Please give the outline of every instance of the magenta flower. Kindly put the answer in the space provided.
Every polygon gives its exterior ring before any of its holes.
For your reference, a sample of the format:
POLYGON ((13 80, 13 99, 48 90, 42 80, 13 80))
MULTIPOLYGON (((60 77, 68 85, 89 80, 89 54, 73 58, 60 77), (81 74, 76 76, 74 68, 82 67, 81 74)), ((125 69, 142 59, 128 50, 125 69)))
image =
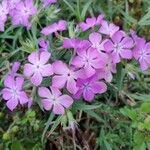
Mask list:
POLYGON ((18 3, 16 5, 15 9, 13 9, 10 13, 10 14, 12 18, 12 24, 15 25, 22 25, 28 28, 30 28, 31 25, 29 21, 30 17, 36 14, 37 13, 37 9, 36 8, 33 4, 33 0, 24 0, 26 1, 21 1, 18 3))
POLYGON ((73 96, 77 99, 80 99, 82 95, 85 100, 86 101, 91 102, 94 98, 95 94, 99 94, 98 93, 100 94, 106 92, 107 88, 106 84, 102 82, 98 81, 97 76, 95 76, 95 75, 87 79, 77 79, 77 84, 78 90, 76 94, 73 96))
POLYGON ((108 40, 104 45, 104 47, 106 51, 107 52, 111 52, 112 57, 113 61, 113 63, 119 63, 121 60, 121 58, 127 59, 131 59, 132 57, 132 53, 131 49, 134 45, 132 44, 134 44, 132 38, 128 37, 129 36, 124 35, 124 33, 120 31, 117 32, 113 35, 111 39, 113 40, 108 40))
POLYGON ((104 17, 104 15, 100 15, 96 18, 97 17, 88 18, 87 17, 86 22, 81 22, 79 25, 80 28, 84 31, 85 31, 97 25, 100 25, 104 17))
POLYGON ((7 105, 8 108, 12 111, 16 108, 18 104, 21 104, 22 105, 28 102, 29 100, 26 93, 23 90, 24 78, 22 77, 16 77, 16 78, 10 75, 9 75, 5 78, 4 83, 5 87, 2 91, 2 93, 3 99, 7 101, 6 105, 7 105))
POLYGON ((63 31, 67 29, 67 22, 63 20, 58 21, 57 23, 55 23, 43 28, 41 32, 42 34, 47 35, 54 33, 58 31, 63 31))
POLYGON ((71 64, 75 66, 76 68, 83 69, 86 76, 84 77, 88 78, 95 74, 96 73, 96 69, 99 69, 104 67, 105 63, 105 55, 104 53, 100 53, 96 50, 93 48, 89 48, 87 49, 83 49, 77 50, 77 56, 75 56, 72 60, 71 64))
POLYGON ((133 51, 133 55, 135 59, 139 61, 140 65, 140 67, 142 71, 147 70, 150 65, 150 42, 146 43, 145 39, 143 38, 138 38, 136 41, 136 46, 133 51))
POLYGON ((108 35, 109 35, 111 38, 113 34, 119 30, 119 27, 115 25, 112 23, 109 24, 107 21, 102 21, 101 25, 102 25, 99 31, 99 32, 103 34, 108 35))
POLYGON ((104 81, 111 82, 113 78, 113 77, 112 73, 116 73, 117 72, 116 68, 116 64, 114 64, 110 55, 107 55, 106 59, 106 63, 104 67, 101 69, 99 71, 100 78, 104 78, 106 80, 104 81))
POLYGON ((66 64, 61 61, 57 61, 53 63, 53 69, 55 74, 56 74, 52 79, 52 86, 60 89, 64 87, 66 85, 67 90, 68 90, 70 93, 75 94, 77 90, 76 84, 76 80, 75 82, 76 78, 77 80, 78 72, 76 72, 72 69, 69 68, 66 64))
POLYGON ((69 108, 73 103, 73 99, 68 95, 62 95, 62 93, 57 88, 51 87, 50 86, 50 91, 48 88, 44 87, 40 87, 38 91, 39 96, 42 97, 42 103, 45 110, 51 110, 52 108, 53 113, 58 115, 63 114, 64 114, 65 110, 65 108, 69 108))
POLYGON ((49 59, 51 54, 48 52, 32 52, 28 57, 28 61, 31 63, 25 64, 24 69, 24 75, 27 77, 31 77, 31 82, 36 86, 40 85, 43 79, 43 77, 47 77, 52 75, 53 73, 53 72, 51 64, 45 64, 47 63, 49 59))
POLYGON ((7 21, 7 16, 9 12, 9 8, 8 5, 7 0, 3 0, 1 4, 0 5, 0 31, 4 31, 5 22, 7 21))
POLYGON ((57 0, 42 0, 44 6, 47 6, 53 4, 57 2, 57 0))

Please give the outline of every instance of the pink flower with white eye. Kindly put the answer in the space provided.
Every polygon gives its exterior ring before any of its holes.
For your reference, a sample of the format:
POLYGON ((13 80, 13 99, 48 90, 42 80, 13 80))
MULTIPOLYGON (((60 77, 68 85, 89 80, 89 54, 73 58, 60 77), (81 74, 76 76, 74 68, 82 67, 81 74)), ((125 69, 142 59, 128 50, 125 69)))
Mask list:
POLYGON ((100 94, 106 92, 107 88, 106 84, 102 82, 98 81, 97 75, 95 75, 87 79, 77 79, 77 84, 78 90, 76 94, 75 93, 74 98, 79 99, 80 99, 82 95, 85 100, 86 101, 91 102, 94 98, 95 94, 99 94, 98 93, 100 94))
POLYGON ((52 86, 60 89, 64 87, 66 84, 66 86, 67 89, 70 93, 75 94, 77 90, 76 84, 76 80, 78 75, 78 72, 73 70, 74 69, 69 68, 66 64, 61 61, 58 61, 54 62, 52 66, 53 66, 53 69, 55 74, 53 78, 52 79, 52 86))
POLYGON ((24 69, 24 74, 25 76, 30 78, 31 82, 36 86, 40 85, 43 79, 43 77, 47 77, 52 75, 53 73, 52 67, 51 64, 47 64, 48 61, 51 55, 49 52, 32 52, 28 57, 28 61, 31 63, 25 64, 24 69))
POLYGON ((59 115, 63 114, 62 115, 65 113, 65 109, 70 107, 73 103, 73 99, 68 95, 62 95, 62 93, 58 89, 54 87, 50 87, 50 91, 48 88, 44 87, 40 87, 38 91, 39 96, 42 98, 42 104, 45 110, 47 110, 47 111, 52 109, 53 113, 59 115))
POLYGON ((10 13, 11 18, 12 16, 12 24, 15 25, 22 25, 28 28, 32 27, 31 26, 31 23, 29 21, 30 17, 36 14, 37 12, 37 8, 34 6, 33 1, 34 0, 24 0, 26 1, 21 1, 18 3, 16 5, 15 9, 13 9, 10 13))
POLYGON ((135 59, 139 61, 141 70, 143 71, 148 69, 150 65, 150 42, 146 43, 145 39, 143 38, 138 38, 137 40, 136 38, 136 43, 135 47, 133 51, 133 55, 135 59))
POLYGON ((89 48, 87 49, 81 49, 77 50, 77 56, 74 57, 71 62, 72 65, 79 69, 83 69, 83 71, 85 74, 85 78, 88 78, 95 74, 97 69, 103 68, 105 64, 105 56, 107 56, 103 53, 98 52, 98 51, 93 48, 89 48))
POLYGON ((129 37, 122 32, 120 31, 118 31, 114 34, 113 34, 112 38, 106 42, 105 41, 104 47, 106 52, 111 53, 112 57, 113 63, 119 63, 121 60, 121 58, 128 59, 132 59, 132 53, 131 49, 134 45, 134 43, 132 39, 132 38, 129 37))
POLYGON ((59 31, 63 31, 67 29, 67 22, 63 20, 61 20, 48 26, 43 28, 41 32, 42 34, 46 35, 46 36, 56 32, 59 31))
POLYGON ((119 30, 119 27, 112 23, 108 23, 107 21, 102 21, 101 25, 102 25, 99 30, 99 32, 103 34, 108 35, 109 35, 111 38, 113 34, 119 30))
POLYGON ((2 95, 3 99, 7 101, 6 105, 7 105, 8 108, 12 111, 16 108, 19 103, 22 105, 28 102, 29 100, 29 98, 28 98, 26 93, 23 90, 24 78, 22 77, 16 77, 9 75, 5 78, 4 83, 5 88, 2 91, 2 95))
POLYGON ((104 15, 103 14, 99 15, 96 19, 96 17, 87 18, 85 22, 81 22, 79 25, 80 28, 84 31, 85 31, 97 25, 100 25, 104 17, 104 15))
POLYGON ((3 0, 1 4, 0 5, 0 31, 4 31, 5 22, 7 21, 7 16, 9 12, 9 8, 8 5, 7 0, 3 0))

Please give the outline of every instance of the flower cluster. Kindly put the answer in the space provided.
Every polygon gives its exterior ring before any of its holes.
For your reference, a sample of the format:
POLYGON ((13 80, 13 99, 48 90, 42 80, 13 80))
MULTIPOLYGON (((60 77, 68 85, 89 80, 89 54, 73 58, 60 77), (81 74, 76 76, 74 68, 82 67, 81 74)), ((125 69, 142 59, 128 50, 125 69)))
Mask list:
MULTIPOLYGON (((45 110, 52 110, 56 114, 64 114, 65 110, 71 106, 74 100, 78 100, 83 98, 86 102, 91 102, 94 98, 96 94, 101 94, 107 91, 107 87, 106 83, 113 81, 113 76, 117 71, 116 66, 123 60, 130 60, 134 59, 139 61, 141 70, 143 71, 149 68, 150 62, 150 43, 146 43, 145 39, 138 37, 132 30, 131 36, 112 23, 110 23, 104 19, 104 15, 100 15, 97 17, 87 18, 85 22, 80 22, 77 26, 78 31, 85 32, 89 30, 89 35, 87 39, 69 38, 63 38, 62 48, 69 49, 74 51, 73 55, 70 60, 69 65, 61 60, 56 60, 54 61, 50 60, 51 54, 48 49, 49 45, 48 41, 40 38, 39 45, 39 50, 31 53, 28 57, 28 62, 24 66, 23 76, 16 73, 19 68, 19 63, 14 64, 11 72, 9 72, 4 81, 5 88, 2 91, 3 99, 7 101, 7 107, 11 110, 15 109, 18 104, 22 105, 26 103, 30 104, 33 97, 29 98, 28 94, 24 90, 24 79, 29 79, 31 87, 36 87, 38 95, 41 99, 41 102, 45 110), (45 78, 50 78, 49 86, 44 87, 42 83, 45 78)), ((0 12, 1 20, 0 29, 4 31, 4 26, 8 13, 12 18, 13 25, 21 24, 27 27, 30 27, 29 18, 37 12, 37 10, 34 6, 32 0, 27 0, 23 1, 19 0, 12 0, 8 1, 4 0, 0 7, 0 12)), ((41 33, 47 36, 58 31, 62 31, 67 30, 67 22, 62 19, 42 29, 41 33)), ((50 4, 56 3, 56 0, 43 0, 44 5, 46 6, 50 4)))

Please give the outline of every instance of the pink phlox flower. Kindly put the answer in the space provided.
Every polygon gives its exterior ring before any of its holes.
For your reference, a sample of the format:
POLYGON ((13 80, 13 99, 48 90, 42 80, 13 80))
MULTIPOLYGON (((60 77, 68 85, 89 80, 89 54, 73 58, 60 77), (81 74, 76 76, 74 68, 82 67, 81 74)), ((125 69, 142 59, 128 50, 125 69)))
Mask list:
POLYGON ((58 31, 63 31, 67 29, 67 22, 65 20, 61 20, 59 21, 56 23, 55 23, 43 28, 41 32, 42 34, 47 35, 54 33, 58 31))
POLYGON ((78 90, 76 94, 75 93, 74 98, 78 99, 82 98, 80 97, 83 96, 84 100, 90 102, 94 99, 95 94, 99 94, 98 93, 100 94, 106 92, 107 88, 106 84, 103 82, 99 81, 96 75, 93 76, 87 79, 77 79, 77 84, 78 90))
POLYGON ((24 0, 26 1, 21 1, 18 3, 16 5, 15 9, 12 10, 10 14, 12 18, 12 24, 15 25, 22 25, 28 28, 32 27, 31 26, 31 23, 29 21, 30 17, 36 14, 37 13, 37 9, 33 4, 33 0, 24 0))
POLYGON ((32 52, 28 57, 28 61, 31 63, 25 64, 24 69, 24 75, 29 78, 30 78, 31 82, 36 86, 40 85, 43 79, 43 77, 47 77, 52 75, 53 73, 52 67, 51 64, 47 63, 51 55, 49 52, 44 52, 45 51, 41 52, 32 52))
POLYGON ((58 1, 56 0, 42 0, 44 6, 48 6, 49 5, 54 4, 58 1))
POLYGON ((8 5, 7 0, 3 0, 1 4, 0 5, 0 31, 4 31, 5 22, 7 21, 7 16, 9 12, 9 8, 8 5))
POLYGON ((79 27, 84 31, 88 30, 88 29, 92 28, 97 25, 100 25, 104 17, 104 15, 103 14, 99 15, 96 19, 96 17, 87 18, 85 22, 83 22, 79 23, 79 27))
POLYGON ((102 21, 101 26, 99 30, 100 33, 107 35, 111 37, 112 37, 113 34, 119 30, 119 27, 112 23, 108 23, 107 21, 102 21))
POLYGON ((118 31, 112 36, 111 40, 108 40, 104 45, 104 49, 105 47, 106 52, 111 53, 112 57, 113 63, 119 63, 121 60, 121 58, 127 59, 131 59, 132 57, 132 53, 131 49, 134 45, 134 43, 132 39, 133 38, 131 38, 126 35, 124 35, 124 33, 120 31, 118 31))
POLYGON ((77 50, 77 55, 72 59, 71 64, 77 68, 79 69, 83 69, 86 76, 84 76, 88 78, 95 74, 97 69, 103 68, 105 64, 105 56, 106 56, 105 54, 101 52, 101 53, 96 50, 97 49, 91 48, 87 48, 89 49, 81 49, 77 50))
POLYGON ((77 90, 76 84, 76 80, 78 75, 78 72, 73 70, 73 69, 68 67, 66 64, 61 61, 55 61, 52 66, 53 66, 53 69, 55 74, 53 78, 52 79, 52 86, 60 89, 66 86, 67 89, 70 93, 75 94, 77 90))
POLYGON ((139 61, 140 65, 140 67, 142 71, 147 70, 150 65, 150 42, 147 42, 147 44, 144 38, 138 38, 136 44, 136 45, 133 51, 133 55, 135 59, 139 61))
POLYGON ((12 111, 16 108, 18 104, 21 104, 22 105, 28 102, 29 100, 27 95, 23 90, 24 78, 22 77, 16 77, 9 75, 5 78, 4 83, 5 88, 2 91, 2 95, 3 99, 7 101, 6 105, 7 105, 8 108, 12 111))
POLYGON ((38 91, 39 96, 42 98, 42 103, 45 110, 47 110, 47 111, 52 109, 53 113, 59 115, 64 114, 65 112, 65 108, 69 108, 73 103, 73 99, 68 95, 62 95, 62 93, 58 89, 54 87, 50 87, 50 91, 48 88, 44 87, 40 87, 38 91))

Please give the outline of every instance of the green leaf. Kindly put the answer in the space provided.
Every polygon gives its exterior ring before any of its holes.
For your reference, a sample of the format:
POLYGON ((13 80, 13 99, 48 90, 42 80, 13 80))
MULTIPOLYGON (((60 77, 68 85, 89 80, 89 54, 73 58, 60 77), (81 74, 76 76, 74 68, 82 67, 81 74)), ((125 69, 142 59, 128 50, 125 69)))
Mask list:
POLYGON ((47 131, 51 123, 54 118, 55 115, 51 112, 50 116, 49 116, 48 120, 45 125, 45 128, 44 128, 41 140, 42 140, 42 144, 44 144, 44 138, 47 131))
POLYGON ((23 148, 20 142, 18 141, 14 141, 11 146, 11 150, 23 150, 23 148))
POLYGON ((140 108, 142 112, 147 113, 149 113, 150 111, 150 103, 143 103, 140 108))

